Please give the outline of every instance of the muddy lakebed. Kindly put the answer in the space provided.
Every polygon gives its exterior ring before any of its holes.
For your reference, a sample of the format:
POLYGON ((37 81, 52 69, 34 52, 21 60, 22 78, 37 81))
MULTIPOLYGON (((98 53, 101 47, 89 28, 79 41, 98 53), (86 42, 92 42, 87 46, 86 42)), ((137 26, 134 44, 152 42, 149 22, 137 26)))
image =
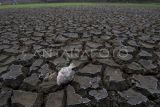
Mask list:
POLYGON ((160 105, 160 9, 139 8, 97 7, 59 7, 55 8, 27 9, 1 9, 0 12, 0 107, 159 107, 160 105), (72 82, 63 86, 57 86, 56 77, 49 81, 45 81, 43 78, 48 72, 57 73, 61 68, 66 66, 71 62, 77 65, 75 77, 72 82))

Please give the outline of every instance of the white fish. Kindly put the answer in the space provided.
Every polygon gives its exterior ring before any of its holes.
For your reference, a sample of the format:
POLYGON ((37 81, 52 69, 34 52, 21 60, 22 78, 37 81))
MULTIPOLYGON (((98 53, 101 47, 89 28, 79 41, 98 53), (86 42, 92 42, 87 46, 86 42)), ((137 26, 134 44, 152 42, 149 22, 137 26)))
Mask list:
POLYGON ((69 82, 73 80, 75 72, 75 71, 72 69, 76 67, 75 66, 72 62, 68 67, 66 67, 60 68, 62 69, 58 72, 57 81, 57 85, 61 85, 69 82))

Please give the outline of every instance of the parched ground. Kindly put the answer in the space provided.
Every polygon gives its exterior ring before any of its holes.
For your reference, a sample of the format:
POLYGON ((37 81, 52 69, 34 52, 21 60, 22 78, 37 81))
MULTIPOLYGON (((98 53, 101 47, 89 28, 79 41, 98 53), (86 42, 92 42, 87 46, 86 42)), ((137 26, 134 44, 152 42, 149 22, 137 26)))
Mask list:
POLYGON ((4 9, 0 10, 0 107, 80 107, 156 107, 160 107, 160 9, 134 8, 102 7, 71 7, 63 8, 58 7, 56 8, 32 9, 4 9), (61 86, 56 86, 56 73, 63 67, 70 63, 69 62, 76 64, 77 68, 75 69, 76 73, 74 80, 68 84, 61 86), (49 81, 43 79, 47 73, 55 73, 54 78, 49 81))

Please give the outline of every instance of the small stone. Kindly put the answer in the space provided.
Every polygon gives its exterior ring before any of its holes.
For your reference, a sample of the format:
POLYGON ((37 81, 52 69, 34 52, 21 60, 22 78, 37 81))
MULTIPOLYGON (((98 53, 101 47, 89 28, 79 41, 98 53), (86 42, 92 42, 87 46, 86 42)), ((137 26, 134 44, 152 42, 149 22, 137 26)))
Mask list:
POLYGON ((13 95, 11 99, 12 103, 12 107, 23 107, 21 106, 28 107, 40 107, 42 102, 41 99, 41 95, 37 93, 28 92, 24 91, 17 90, 13 91, 13 95))
POLYGON ((53 61, 52 61, 54 65, 58 66, 56 65, 62 65, 67 61, 62 57, 58 57, 60 58, 57 58, 53 61))
MULTIPOLYGON (((105 43, 105 47, 110 48, 112 48, 111 44, 110 44, 106 42, 105 43)), ((107 49, 107 51, 108 51, 108 50, 107 49)))
POLYGON ((118 38, 120 37, 116 38, 112 40, 111 41, 112 45, 117 47, 118 46, 123 46, 123 43, 125 39, 123 38, 118 38))
POLYGON ((42 82, 39 86, 39 89, 37 89, 41 92, 48 93, 52 91, 53 93, 57 88, 57 84, 56 80, 52 80, 50 81, 46 81, 42 82))
POLYGON ((99 36, 103 33, 100 31, 91 31, 91 35, 92 34, 96 36, 99 36))
POLYGON ((153 41, 159 41, 160 39, 158 35, 156 37, 155 35, 152 37, 153 41))
POLYGON ((39 67, 43 62, 43 60, 41 59, 37 59, 32 65, 32 66, 37 67, 39 67))
POLYGON ((18 87, 21 83, 22 82, 24 77, 23 74, 22 69, 22 65, 12 65, 9 67, 9 71, 1 76, 1 77, 3 80, 5 85, 10 86, 14 88, 18 87))
POLYGON ((118 92, 122 98, 123 97, 126 101, 127 99, 127 103, 131 105, 138 105, 144 102, 145 104, 148 100, 147 97, 140 93, 133 91, 135 90, 130 89, 122 92, 118 92))
POLYGON ((10 91, 4 90, 0 92, 0 107, 9 107, 9 100, 11 96, 12 92, 10 91))
POLYGON ((1 54, 0 57, 0 61, 1 61, 7 58, 8 56, 1 54))
POLYGON ((58 35, 55 39, 56 42, 64 42, 68 40, 69 39, 61 35, 58 35))
POLYGON ((99 77, 96 77, 92 78, 90 82, 91 86, 91 87, 95 89, 100 87, 100 85, 99 85, 101 81, 101 78, 99 77))
POLYGON ((131 85, 129 84, 128 84, 126 80, 122 77, 123 72, 119 69, 114 68, 110 67, 107 67, 104 73, 103 79, 104 83, 106 89, 113 90, 123 90, 129 87, 131 85))
POLYGON ((37 74, 32 74, 31 76, 25 79, 24 80, 22 85, 23 89, 30 90, 31 90, 31 91, 36 89, 38 85, 41 81, 39 79, 37 74))
POLYGON ((91 40, 91 38, 86 38, 84 37, 79 40, 82 42, 86 42, 91 40))
POLYGON ((100 73, 102 68, 102 67, 103 66, 99 65, 88 64, 88 65, 81 69, 80 72, 82 73, 86 73, 93 74, 100 73))
POLYGON ((87 38, 91 37, 91 35, 87 33, 83 33, 83 38, 87 38))
POLYGON ((158 80, 157 79, 151 76, 146 76, 138 75, 134 75, 133 78, 137 81, 133 82, 136 83, 136 87, 142 88, 142 89, 146 90, 152 94, 156 93, 160 93, 160 90, 158 88, 158 84, 157 86, 158 80))
POLYGON ((140 59, 139 62, 144 68, 148 70, 155 69, 157 66, 153 64, 153 61, 151 60, 140 59))
POLYGON ((133 62, 127 66, 130 70, 139 71, 143 69, 138 63, 134 62, 133 62))
POLYGON ((121 56, 118 56, 119 59, 123 61, 128 61, 132 59, 134 57, 130 54, 128 54, 124 55, 126 54, 122 55, 121 53, 121 56))
POLYGON ((13 62, 14 60, 15 62, 15 58, 16 57, 12 56, 8 58, 2 63, 0 63, 2 65, 7 65, 13 62))
POLYGON ((40 73, 40 77, 44 78, 47 73, 50 73, 54 71, 50 69, 48 64, 45 64, 41 67, 42 68, 37 71, 40 73))
POLYGON ((81 89, 86 89, 91 87, 92 88, 99 88, 99 86, 101 79, 98 77, 92 78, 85 76, 75 76, 74 81, 75 82, 79 84, 81 89))
POLYGON ((155 53, 160 59, 160 52, 155 52, 155 53))
POLYGON ((32 40, 28 40, 23 43, 26 45, 31 45, 35 43, 36 42, 32 40))
POLYGON ((32 65, 30 68, 30 71, 35 71, 36 70, 42 65, 43 61, 42 59, 37 59, 32 65))
POLYGON ((37 45, 33 45, 33 49, 36 50, 40 50, 42 47, 43 46, 37 45))
POLYGON ((108 36, 104 35, 106 36, 101 36, 101 39, 104 40, 108 40, 112 37, 110 36, 106 35, 108 36))
POLYGON ((132 46, 138 47, 138 43, 137 45, 136 41, 132 40, 130 40, 129 39, 128 44, 132 46))
POLYGON ((6 71, 7 71, 8 67, 9 66, 3 66, 1 67, 0 68, 0 75, 6 71))
POLYGON ((67 102, 68 106, 78 105, 81 104, 88 103, 91 101, 87 98, 82 98, 78 93, 77 95, 74 89, 70 84, 67 88, 67 102))
POLYGON ((9 48, 11 46, 9 45, 1 45, 0 50, 9 48))
POLYGON ((54 104, 54 107, 62 107, 63 103, 64 91, 62 90, 63 91, 58 91, 54 93, 50 93, 47 98, 46 106, 44 107, 53 107, 54 104))
POLYGON ((145 41, 149 40, 151 37, 143 34, 139 37, 138 37, 140 40, 145 41))
POLYGON ((114 30, 113 28, 112 32, 115 34, 120 34, 123 33, 118 30, 114 30))
POLYGON ((152 54, 146 51, 142 50, 141 51, 138 55, 142 57, 152 57, 152 54))
MULTIPOLYGON (((58 49, 62 47, 63 46, 65 45, 62 43, 55 43, 53 44, 53 43, 49 45, 52 46, 54 48, 58 48, 58 49)), ((58 56, 58 53, 51 53, 54 54, 57 56, 58 56)))
POLYGON ((109 77, 109 81, 118 82, 126 80, 122 77, 122 71, 121 73, 120 69, 110 68, 112 67, 107 67, 104 74, 104 78, 105 78, 109 77))
POLYGON ((108 94, 106 90, 106 89, 103 88, 102 90, 93 90, 89 91, 89 95, 92 96, 98 101, 102 99, 103 99, 107 98, 108 94))
POLYGON ((79 37, 77 33, 63 33, 62 35, 67 38, 78 38, 79 37))
POLYGON ((151 44, 143 42, 139 42, 140 45, 144 47, 149 49, 153 49, 155 46, 151 44))
POLYGON ((17 56, 17 60, 22 61, 27 61, 31 60, 34 56, 34 54, 33 54, 23 53, 25 54, 21 54, 17 56))
POLYGON ((158 64, 160 67, 160 61, 159 59, 158 64))
POLYGON ((5 52, 16 54, 20 52, 18 50, 19 46, 17 45, 13 45, 12 47, 8 49, 4 49, 5 52))
POLYGON ((127 52, 130 53, 137 51, 136 50, 134 47, 130 46, 125 46, 120 49, 126 49, 127 52))
POLYGON ((101 46, 103 46, 101 44, 93 42, 87 42, 87 44, 86 45, 91 48, 94 49, 96 49, 100 47, 101 46))
POLYGON ((35 31, 33 35, 39 37, 41 37, 45 34, 37 32, 36 32, 35 31))
POLYGON ((105 58, 107 59, 98 59, 98 62, 105 64, 110 66, 119 67, 120 65, 116 63, 113 59, 105 58))
POLYGON ((74 60, 70 63, 73 63, 76 67, 80 67, 82 63, 83 65, 83 62, 82 61, 74 60))

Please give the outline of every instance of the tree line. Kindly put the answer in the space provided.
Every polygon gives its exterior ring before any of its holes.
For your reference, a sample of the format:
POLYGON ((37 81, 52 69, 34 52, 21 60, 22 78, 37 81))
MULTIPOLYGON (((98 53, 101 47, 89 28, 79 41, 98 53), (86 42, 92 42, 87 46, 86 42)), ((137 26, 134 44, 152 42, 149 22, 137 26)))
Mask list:
POLYGON ((146 2, 160 2, 160 0, 46 0, 46 2, 128 2, 130 3, 135 2, 140 3, 143 2, 141 3, 146 2))

